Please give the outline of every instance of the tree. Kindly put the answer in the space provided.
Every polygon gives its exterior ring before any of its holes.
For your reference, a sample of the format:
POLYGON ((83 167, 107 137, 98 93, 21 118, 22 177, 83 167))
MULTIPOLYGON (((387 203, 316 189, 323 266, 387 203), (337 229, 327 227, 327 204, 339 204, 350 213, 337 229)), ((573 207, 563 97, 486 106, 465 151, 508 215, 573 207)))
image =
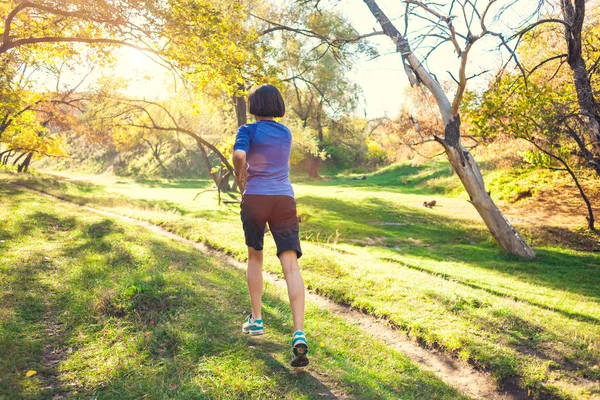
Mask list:
MULTIPOLYGON (((284 95, 288 106, 288 119, 299 119, 302 129, 310 128, 314 130, 320 153, 324 150, 326 133, 332 129, 337 121, 356 110, 361 89, 347 78, 346 74, 349 70, 356 55, 373 49, 362 43, 358 45, 347 40, 334 43, 327 37, 344 38, 356 37, 356 31, 337 13, 324 11, 318 12, 306 7, 288 10, 277 22, 269 21, 270 27, 265 32, 278 32, 281 45, 276 47, 280 49, 276 57, 285 77, 282 80, 285 85, 284 95), (290 22, 289 18, 293 18, 295 24, 304 27, 304 34, 281 24, 290 22), (307 40, 306 32, 310 32, 314 36, 307 40)), ((314 178, 319 176, 320 155, 315 155, 310 158, 308 175, 314 178)))
POLYGON ((113 140, 119 149, 132 149, 152 140, 159 145, 152 145, 156 150, 160 150, 160 143, 176 140, 175 134, 182 134, 192 139, 201 151, 206 168, 219 190, 230 191, 229 180, 233 173, 233 169, 225 152, 208 138, 202 130, 202 118, 194 118, 192 109, 196 106, 176 97, 166 101, 155 101, 123 97, 115 86, 108 82, 96 89, 95 93, 89 94, 84 117, 90 126, 90 132, 100 132, 113 140), (219 161, 218 168, 214 168, 208 152, 212 153, 219 161))
POLYGON ((585 165, 577 155, 577 143, 572 140, 573 134, 571 126, 564 123, 571 111, 565 99, 569 97, 569 88, 555 88, 548 85, 539 86, 531 82, 526 86, 518 77, 508 74, 496 82, 485 92, 479 96, 474 93, 468 93, 462 111, 468 119, 469 125, 474 128, 472 134, 478 137, 483 137, 487 140, 494 139, 500 136, 508 136, 524 140, 532 144, 536 150, 521 152, 524 161, 532 166, 567 172, 576 186, 580 196, 586 205, 588 228, 595 231, 595 219, 591 203, 578 179, 576 167, 581 164, 585 165))
MULTIPOLYGON (((569 123, 573 121, 583 129, 576 127, 571 132, 582 156, 591 168, 600 176, 600 105, 597 100, 595 92, 592 86, 591 76, 598 68, 600 58, 596 52, 597 59, 588 70, 585 58, 586 44, 583 40, 585 32, 584 24, 586 12, 586 0, 560 0, 562 18, 552 16, 538 20, 516 33, 515 37, 521 38, 525 37, 524 43, 531 43, 537 39, 531 36, 527 37, 533 30, 548 24, 562 27, 564 40, 563 44, 559 43, 554 48, 546 47, 542 53, 544 59, 531 68, 530 73, 537 71, 550 62, 557 60, 562 61, 558 69, 553 74, 550 79, 554 78, 559 71, 563 61, 566 60, 572 74, 571 82, 574 86, 578 108, 565 118, 564 123, 569 123), (558 49, 559 53, 547 57, 547 53, 554 53, 558 49)), ((598 37, 600 31, 596 25, 591 22, 589 30, 591 30, 592 54, 594 34, 598 37), (596 32, 592 32, 595 27, 596 32)), ((596 22, 600 21, 599 17, 595 17, 596 22)))
POLYGON ((170 40, 163 50, 166 57, 177 65, 192 91, 209 92, 227 99, 227 106, 232 107, 238 126, 245 124, 247 120, 245 96, 250 88, 259 83, 275 83, 278 69, 276 65, 265 61, 270 59, 272 50, 263 31, 263 22, 251 17, 252 11, 258 8, 272 9, 258 2, 242 0, 233 1, 217 0, 177 0, 166 17, 165 34, 170 40))
POLYGON ((40 52, 21 49, 0 57, 4 74, 0 75, 0 89, 1 93, 0 112, 0 143, 7 147, 1 153, 0 158, 4 164, 8 163, 11 157, 15 157, 12 163, 16 165, 19 160, 24 159, 18 168, 19 172, 26 171, 32 159, 47 156, 62 157, 66 155, 62 140, 57 131, 66 129, 72 122, 68 117, 68 113, 59 108, 77 108, 80 104, 80 98, 74 93, 90 74, 85 74, 80 81, 70 86, 66 86, 61 83, 62 72, 71 65, 84 62, 90 55, 65 60, 66 55, 58 54, 53 59, 47 59, 40 52), (49 84, 54 79, 55 90, 39 91, 39 85, 31 76, 42 70, 49 84))
MULTIPOLYGON (((11 1, 1 4, 0 10, 5 15, 0 57, 7 58, 22 48, 34 49, 45 53, 46 60, 63 53, 77 54, 80 49, 74 45, 80 43, 92 45, 101 52, 113 46, 126 46, 150 53, 154 56, 153 60, 171 69, 181 82, 200 91, 210 89, 217 95, 240 96, 245 92, 244 82, 263 79, 270 70, 263 57, 268 48, 263 42, 258 41, 259 31, 251 24, 239 24, 248 14, 248 4, 243 1, 207 0, 126 0, 60 1, 46 0, 38 2, 22 1, 11 1)), ((155 134, 162 130, 153 129, 155 134)))
MULTIPOLYGON (((319 54, 319 62, 312 66, 307 62, 290 68, 290 73, 295 75, 290 78, 288 87, 285 93, 288 106, 294 117, 300 119, 303 128, 310 127, 315 130, 318 144, 320 150, 324 149, 326 131, 330 131, 337 121, 356 109, 358 98, 359 88, 345 77, 345 71, 330 53, 319 54), (305 72, 301 75, 297 68, 304 68, 305 72)), ((308 172, 309 176, 315 178, 319 176, 319 168, 321 157, 316 156, 311 158, 308 172)), ((302 58, 309 59, 311 54, 302 58)))
POLYGON ((456 92, 451 102, 442 86, 427 69, 423 61, 419 59, 408 41, 408 24, 403 35, 374 0, 364 0, 364 2, 385 33, 393 42, 404 63, 405 71, 412 86, 425 86, 431 93, 437 104, 444 127, 444 136, 435 135, 425 141, 434 141, 441 144, 454 170, 457 174, 470 197, 470 201, 479 213, 495 240, 505 251, 526 258, 532 258, 536 256, 533 250, 512 226, 494 203, 486 189, 478 166, 470 152, 461 144, 460 109, 469 78, 467 74, 468 56, 474 45, 484 37, 497 37, 504 45, 506 42, 503 35, 487 28, 488 13, 496 0, 489 0, 483 7, 471 2, 460 3, 451 2, 445 11, 439 4, 426 3, 416 0, 406 0, 406 17, 409 22, 417 16, 426 21, 431 21, 429 38, 438 36, 439 42, 433 46, 433 50, 443 43, 451 43, 459 59, 456 92), (456 6, 464 19, 464 32, 458 32, 454 22, 457 17, 451 14, 456 6), (478 34, 473 31, 476 25, 480 28, 478 34), (465 43, 461 47, 460 39, 465 43))
POLYGON ((45 0, 40 2, 24 1, 5 1, 0 6, 0 10, 4 16, 4 29, 0 46, 0 55, 18 47, 47 43, 77 43, 121 45, 152 51, 156 51, 145 43, 151 37, 156 38, 157 11, 161 10, 161 2, 150 0, 121 0, 117 1, 101 0, 45 0))

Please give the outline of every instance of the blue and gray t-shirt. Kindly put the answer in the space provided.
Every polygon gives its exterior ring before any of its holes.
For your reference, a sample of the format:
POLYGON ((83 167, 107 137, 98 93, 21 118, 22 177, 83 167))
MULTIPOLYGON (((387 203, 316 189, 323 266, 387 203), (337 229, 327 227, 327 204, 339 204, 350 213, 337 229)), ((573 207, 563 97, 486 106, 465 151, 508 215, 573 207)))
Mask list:
POLYGON ((238 130, 234 150, 243 150, 247 153, 248 173, 248 179, 244 194, 269 195, 286 195, 294 198, 294 194, 289 177, 289 165, 292 142, 291 133, 287 127, 275 121, 262 120, 257 122, 241 126, 238 130))

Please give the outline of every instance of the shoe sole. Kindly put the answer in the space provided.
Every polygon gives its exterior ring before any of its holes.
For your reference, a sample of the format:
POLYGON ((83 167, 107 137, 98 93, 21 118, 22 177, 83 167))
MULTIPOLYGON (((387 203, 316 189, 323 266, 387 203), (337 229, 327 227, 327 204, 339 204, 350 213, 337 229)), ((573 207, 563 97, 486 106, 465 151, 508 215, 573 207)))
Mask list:
POLYGON ((293 357, 291 362, 291 366, 297 368, 305 367, 309 364, 309 360, 307 356, 308 351, 308 347, 302 344, 295 347, 292 349, 293 357))
POLYGON ((265 333, 264 329, 259 331, 255 331, 247 330, 242 329, 242 332, 246 334, 250 334, 252 336, 259 336, 264 334, 265 333))

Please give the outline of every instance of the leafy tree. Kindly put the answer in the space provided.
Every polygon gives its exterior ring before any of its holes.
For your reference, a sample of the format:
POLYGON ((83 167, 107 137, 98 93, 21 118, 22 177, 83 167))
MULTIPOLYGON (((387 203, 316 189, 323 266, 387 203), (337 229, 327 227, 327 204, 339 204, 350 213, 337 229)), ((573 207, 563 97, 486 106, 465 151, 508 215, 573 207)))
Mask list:
MULTIPOLYGON (((279 27, 281 45, 277 59, 286 77, 282 80, 287 84, 284 93, 290 114, 287 119, 298 119, 303 129, 310 128, 314 131, 320 153, 325 149, 326 132, 332 132, 338 125, 338 134, 342 125, 338 123, 343 117, 357 110, 360 93, 360 87, 349 80, 346 75, 358 53, 365 52, 370 48, 363 43, 359 45, 349 42, 332 43, 328 37, 343 38, 352 38, 356 36, 356 32, 339 14, 331 12, 316 12, 309 8, 299 8, 286 17, 294 16, 296 26, 300 20, 304 33, 272 21, 273 31, 279 27), (314 36, 307 40, 305 32, 309 32, 314 36)), ((308 171, 310 177, 318 177, 321 157, 312 155, 310 159, 308 171)), ((287 22, 284 17, 282 23, 287 22)))
MULTIPOLYGON (((19 47, 45 43, 58 44, 86 43, 91 44, 121 45, 154 51, 146 45, 149 38, 161 38, 160 31, 156 29, 158 21, 157 15, 164 11, 163 2, 151 0, 66 0, 14 1, 1 2, 0 12, 4 17, 4 29, 0 46, 0 55, 19 47)), ((73 46, 61 47, 64 52, 73 51, 73 46)))
MULTIPOLYGON (((4 15, 4 30, 0 47, 0 58, 9 61, 25 51, 35 52, 35 58, 44 62, 62 58, 75 58, 83 49, 75 44, 82 43, 94 46, 98 54, 108 56, 113 46, 128 46, 153 54, 156 61, 171 69, 179 77, 180 81, 197 91, 211 90, 218 96, 239 96, 245 92, 244 82, 265 79, 269 72, 268 65, 262 62, 268 47, 258 40, 260 33, 252 24, 239 22, 247 20, 249 3, 242 1, 206 0, 178 0, 160 1, 156 0, 86 1, 77 0, 65 1, 44 0, 39 2, 20 1, 10 1, 2 3, 0 10, 4 15)), ((23 99, 10 85, 4 84, 6 98, 23 99)), ((151 145, 158 161, 159 144, 151 145)), ((150 144, 147 133, 137 138, 150 144)), ((5 70, 3 77, 8 77, 5 81, 10 82, 14 80, 5 70)), ((153 134, 155 138, 163 134, 153 128, 153 134)), ((24 109, 15 106, 13 111, 8 110, 6 114, 24 109)))
POLYGON ((575 134, 570 126, 564 122, 571 113, 571 107, 564 105, 569 104, 566 100, 572 93, 568 87, 556 88, 546 85, 536 85, 531 82, 526 86, 514 76, 506 75, 480 96, 470 92, 462 110, 474 136, 488 140, 506 136, 522 139, 532 144, 536 150, 522 152, 523 160, 532 166, 564 171, 571 177, 586 205, 588 226, 591 231, 595 230, 595 221, 592 206, 577 176, 577 169, 584 164, 582 158, 578 156, 578 144, 573 138, 575 134))
MULTIPOLYGON (((374 0, 364 0, 365 5, 380 26, 382 30, 362 35, 357 35, 354 39, 342 38, 338 40, 345 43, 376 35, 386 35, 391 41, 402 60, 411 85, 424 87, 431 93, 437 104, 444 129, 444 135, 435 135, 426 141, 435 141, 442 146, 454 170, 459 177, 470 197, 470 201, 479 213, 497 243, 506 251, 525 258, 535 258, 535 252, 512 226, 494 203, 486 189, 478 166, 470 153, 461 143, 460 109, 470 76, 467 72, 470 53, 474 45, 484 38, 494 37, 513 54, 502 32, 495 31, 491 27, 513 3, 505 2, 497 8, 494 0, 483 3, 473 2, 452 2, 444 4, 414 0, 407 0, 404 16, 390 19, 374 0), (444 44, 451 45, 458 57, 458 68, 455 80, 457 84, 452 98, 427 67, 427 56, 444 44), (415 47, 425 42, 430 48, 423 56, 415 52, 415 47), (404 21, 403 33, 396 26, 404 21), (415 20, 421 21, 414 25, 415 20), (489 15, 495 13, 494 18, 489 15)), ((304 32, 309 37, 324 37, 319 32, 304 32)), ((319 4, 317 0, 305 2, 319 4)), ((335 39, 328 42, 335 43, 335 39)))
MULTIPOLYGON (((524 44, 536 44, 537 48, 542 50, 532 57, 535 60, 543 59, 532 68, 530 73, 537 71, 545 75, 542 67, 560 60, 559 66, 550 78, 560 75, 561 81, 565 82, 567 77, 569 86, 573 87, 573 94, 577 103, 577 108, 564 120, 578 125, 573 131, 578 137, 578 144, 579 150, 589 165, 600 175, 600 105, 598 101, 597 90, 594 89, 592 76, 597 72, 598 64, 598 37, 600 33, 598 29, 598 12, 599 7, 592 8, 592 14, 586 26, 586 0, 560 0, 561 11, 560 15, 550 15, 536 21, 518 32, 515 36, 521 38, 525 36, 524 44), (570 70, 570 77, 560 70, 565 61, 570 70), (530 35, 537 30, 542 30, 541 34, 530 35), (541 36, 549 40, 545 42, 541 41, 541 36), (563 37, 561 41, 556 39, 563 37), (591 64, 589 70, 587 64, 591 64)), ((532 50, 523 50, 531 56, 532 50)))
POLYGON ((11 157, 16 157, 12 162, 14 166, 20 159, 19 171, 26 170, 31 160, 45 156, 65 157, 61 139, 57 134, 58 130, 64 130, 73 122, 68 116, 67 110, 59 110, 60 107, 67 108, 78 107, 80 99, 75 94, 76 89, 82 84, 85 79, 69 87, 62 84, 61 79, 64 70, 76 63, 81 63, 88 59, 88 55, 66 60, 67 55, 58 55, 52 59, 39 59, 40 52, 20 49, 0 57, 3 67, 4 74, 0 75, 0 144, 5 146, 1 159, 5 165, 11 157), (49 91, 39 89, 39 83, 31 77, 41 71, 49 84, 54 79, 56 89, 49 91))

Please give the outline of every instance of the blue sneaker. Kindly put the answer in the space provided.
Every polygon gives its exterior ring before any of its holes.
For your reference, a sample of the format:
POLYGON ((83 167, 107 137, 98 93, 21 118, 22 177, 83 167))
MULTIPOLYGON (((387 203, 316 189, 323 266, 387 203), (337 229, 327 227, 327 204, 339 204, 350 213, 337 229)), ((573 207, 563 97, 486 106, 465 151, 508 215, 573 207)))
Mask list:
POLYGON ((291 367, 304 367, 309 364, 308 353, 308 346, 305 334, 301 331, 296 331, 293 336, 292 343, 292 356, 291 367))
POLYGON ((252 317, 252 313, 248 318, 247 322, 244 323, 242 327, 242 332, 245 333, 249 334, 252 336, 256 336, 265 334, 264 333, 264 328, 262 319, 253 320, 252 317))

